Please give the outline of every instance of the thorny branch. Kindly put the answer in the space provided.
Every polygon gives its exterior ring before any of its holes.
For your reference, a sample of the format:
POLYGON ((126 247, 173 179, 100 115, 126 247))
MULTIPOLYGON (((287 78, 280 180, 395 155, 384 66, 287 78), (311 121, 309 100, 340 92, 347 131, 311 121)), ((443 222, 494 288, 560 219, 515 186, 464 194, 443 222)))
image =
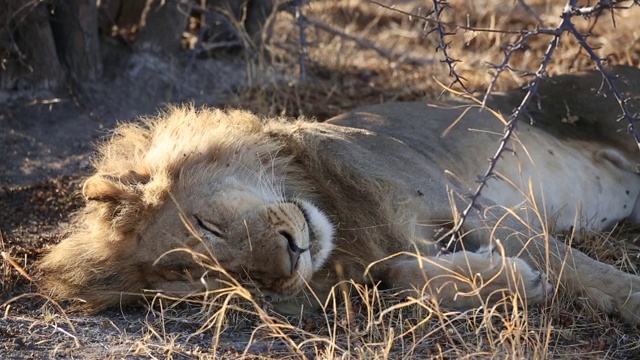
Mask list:
MULTIPOLYGON (((582 16, 587 18, 593 15, 597 16, 601 14, 603 10, 622 9, 628 8, 627 6, 621 7, 615 5, 621 2, 623 2, 626 0, 601 0, 593 6, 584 6, 578 7, 576 1, 570 1, 565 8, 563 12, 569 12, 573 16, 582 16)), ((638 0, 634 0, 633 3, 638 4, 638 0)))
POLYGON ((628 131, 634 138, 637 145, 640 151, 640 132, 636 124, 640 118, 640 115, 631 113, 626 105, 628 100, 619 90, 614 81, 616 77, 608 72, 606 69, 603 61, 587 43, 585 37, 576 29, 574 25, 570 23, 567 30, 569 32, 574 36, 581 46, 589 55, 596 67, 601 73, 611 92, 617 101, 622 111, 622 115, 618 120, 626 119, 629 123, 628 127, 628 131))
MULTIPOLYGON (((448 45, 441 40, 446 36, 453 34, 458 30, 481 32, 488 32, 521 35, 520 39, 514 43, 509 45, 501 64, 493 66, 496 71, 483 99, 483 106, 493 89, 497 80, 503 71, 510 69, 509 62, 514 53, 526 47, 527 40, 539 35, 548 35, 559 38, 565 31, 574 36, 589 55, 603 75, 612 92, 617 93, 616 98, 620 104, 624 116, 630 123, 629 129, 640 149, 640 133, 635 124, 637 120, 626 107, 626 100, 613 84, 614 77, 605 69, 601 59, 596 54, 592 47, 586 43, 585 37, 575 27, 571 20, 575 15, 587 18, 600 15, 604 10, 627 9, 635 5, 640 5, 640 0, 632 0, 632 6, 619 6, 618 4, 627 0, 602 0, 592 6, 577 6, 577 0, 568 0, 561 16, 563 20, 557 28, 539 28, 534 30, 514 29, 491 29, 441 22, 439 14, 436 19, 408 12, 371 0, 370 2, 384 8, 410 17, 417 18, 427 23, 433 24, 440 37, 440 47, 448 45), (454 30, 444 33, 444 26, 454 30)), ((454 64, 460 61, 445 55, 445 63, 454 64)), ((455 73, 453 83, 463 78, 455 73)), ((530 11, 524 0, 520 0, 521 5, 530 11)), ((435 4, 444 2, 446 0, 433 0, 435 4)), ((516 113, 521 113, 522 109, 516 109, 516 113)), ((449 66, 451 72, 453 67, 449 66)))
POLYGON ((482 191, 486 186, 489 179, 495 176, 495 168, 497 163, 505 152, 514 150, 507 147, 509 141, 516 130, 519 117, 526 109, 530 101, 537 92, 538 85, 545 75, 546 70, 557 47, 562 33, 563 24, 570 23, 571 16, 565 13, 561 24, 558 28, 558 32, 552 39, 549 44, 539 67, 535 74, 534 78, 529 85, 528 90, 518 107, 514 111, 510 117, 496 152, 493 157, 489 159, 489 165, 486 171, 478 180, 478 185, 467 206, 460 215, 460 219, 450 231, 445 235, 451 237, 445 248, 449 248, 456 240, 456 236, 460 231, 469 213, 476 207, 482 191))
POLYGON ((448 5, 445 0, 433 0, 433 10, 426 16, 434 15, 437 21, 435 24, 434 28, 427 32, 425 36, 435 31, 438 35, 439 44, 436 51, 441 49, 444 59, 440 61, 446 63, 449 69, 449 77, 452 77, 453 79, 449 86, 450 87, 456 84, 460 86, 466 93, 470 93, 464 83, 466 79, 458 74, 455 70, 456 63, 461 61, 456 59, 455 59, 449 55, 448 50, 451 44, 445 40, 445 36, 456 34, 449 32, 450 33, 445 32, 444 26, 440 20, 443 11, 448 5))
POLYGON ((488 86, 482 101, 482 106, 484 107, 488 98, 493 91, 494 87, 502 73, 506 70, 515 70, 510 67, 509 63, 513 55, 518 51, 527 47, 527 42, 538 34, 533 32, 531 33, 524 34, 514 43, 509 45, 505 54, 503 60, 500 64, 489 64, 495 71, 495 72, 488 86))
MULTIPOLYGON (((449 248, 453 244, 469 213, 477 206, 477 202, 489 179, 495 176, 495 166, 505 152, 512 151, 508 146, 510 139, 516 130, 519 117, 526 109, 532 98, 536 95, 538 86, 541 80, 545 76, 547 68, 559 43, 561 36, 566 32, 574 36, 581 46, 589 55, 602 75, 610 90, 618 102, 622 111, 620 119, 626 119, 629 124, 628 130, 634 138, 640 150, 640 135, 637 128, 638 115, 633 115, 626 105, 628 99, 618 90, 613 77, 605 68, 603 61, 586 41, 585 36, 579 32, 571 21, 574 16, 581 16, 586 18, 599 15, 606 9, 621 8, 614 6, 620 1, 612 0, 603 0, 593 6, 583 7, 577 7, 577 0, 569 0, 562 13, 562 20, 559 26, 555 28, 547 28, 520 32, 521 38, 510 46, 501 64, 493 66, 496 72, 481 103, 485 104, 498 78, 504 70, 509 69, 509 62, 513 54, 518 50, 524 47, 526 43, 531 37, 543 34, 551 35, 552 37, 534 78, 530 83, 526 94, 519 105, 510 116, 497 150, 493 157, 489 159, 489 165, 486 171, 478 180, 478 186, 470 197, 470 201, 462 212, 455 226, 442 237, 451 237, 445 248, 449 248)), ((444 33, 441 27, 435 26, 440 33, 441 40, 444 33)), ((455 76, 453 82, 459 81, 459 77, 455 76)), ((639 0, 634 0, 633 5, 639 4, 639 0)), ((439 1, 434 0, 434 7, 439 1)))

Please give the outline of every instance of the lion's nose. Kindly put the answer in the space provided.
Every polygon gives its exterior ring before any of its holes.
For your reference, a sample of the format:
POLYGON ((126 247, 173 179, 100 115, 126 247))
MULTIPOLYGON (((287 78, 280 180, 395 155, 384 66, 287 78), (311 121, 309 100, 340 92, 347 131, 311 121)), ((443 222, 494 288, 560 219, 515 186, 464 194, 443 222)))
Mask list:
POLYGON ((282 230, 277 232, 284 237, 287 241, 287 247, 290 259, 290 275, 293 275, 301 254, 309 249, 304 248, 300 248, 295 242, 294 238, 289 232, 282 230))

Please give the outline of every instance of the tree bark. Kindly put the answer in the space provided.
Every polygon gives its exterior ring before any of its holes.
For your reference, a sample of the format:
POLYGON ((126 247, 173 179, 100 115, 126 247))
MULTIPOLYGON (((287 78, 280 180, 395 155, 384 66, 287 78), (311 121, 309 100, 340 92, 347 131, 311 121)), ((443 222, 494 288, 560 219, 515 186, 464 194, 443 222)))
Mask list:
POLYGON ((72 79, 79 85, 86 81, 96 80, 102 74, 102 63, 100 53, 100 48, 97 18, 98 20, 96 0, 62 0, 56 2, 54 10, 55 16, 52 23, 57 46, 61 57, 65 64, 72 79))
POLYGON ((0 69, 0 90, 55 90, 64 84, 64 72, 58 58, 53 34, 50 25, 46 4, 35 2, 30 6, 24 6, 22 0, 0 0, 0 55, 4 64, 0 69))
POLYGON ((189 16, 188 4, 182 4, 176 0, 165 0, 164 3, 160 0, 153 0, 147 12, 143 16, 141 30, 136 38, 136 42, 141 48, 157 51, 163 51, 171 53, 179 52, 181 45, 182 35, 185 30, 189 16))

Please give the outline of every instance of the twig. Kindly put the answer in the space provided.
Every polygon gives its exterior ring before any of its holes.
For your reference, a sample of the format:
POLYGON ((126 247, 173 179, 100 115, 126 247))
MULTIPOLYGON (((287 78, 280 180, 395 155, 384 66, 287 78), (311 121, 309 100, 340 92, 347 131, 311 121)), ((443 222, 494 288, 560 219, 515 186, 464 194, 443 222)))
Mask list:
MULTIPOLYGON (((569 12, 571 16, 582 16, 588 18, 594 15, 598 16, 603 10, 608 9, 614 9, 619 8, 621 9, 630 8, 625 6, 623 7, 616 7, 615 5, 620 2, 625 0, 601 0, 593 6, 583 6, 577 7, 576 2, 572 2, 566 6, 564 12, 569 12)), ((634 4, 638 4, 637 0, 634 0, 634 4)))
MULTIPOLYGON (((483 28, 444 22, 437 20, 432 19, 428 17, 413 13, 401 10, 394 7, 383 4, 373 0, 370 0, 371 3, 392 11, 415 18, 419 19, 432 24, 440 24, 451 28, 455 30, 463 30, 481 32, 493 33, 516 34, 524 34, 533 32, 529 30, 517 29, 501 29, 483 28)), ((537 31, 542 31, 543 34, 546 30, 544 29, 538 29, 537 31)))
POLYGON ((454 32, 445 32, 444 28, 440 20, 442 11, 448 6, 446 3, 441 0, 433 0, 433 10, 429 13, 434 15, 437 21, 434 28, 427 33, 427 36, 430 32, 437 31, 439 43, 435 51, 440 50, 443 52, 444 59, 440 61, 447 64, 449 71, 449 76, 453 78, 449 86, 450 87, 455 84, 458 84, 467 94, 469 91, 462 80, 466 81, 466 79, 458 74, 455 69, 456 63, 461 61, 460 60, 452 58, 447 51, 450 46, 450 42, 445 41, 445 36, 454 35, 454 32))
POLYGON ((589 55, 594 62, 597 68, 601 73, 611 92, 617 101, 622 111, 622 115, 618 120, 626 119, 629 123, 628 128, 629 133, 633 136, 636 143, 640 151, 640 134, 636 125, 639 119, 639 115, 633 115, 629 110, 627 106, 628 98, 621 93, 615 83, 613 74, 612 75, 606 70, 602 60, 594 51, 592 47, 588 45, 585 38, 575 27, 572 23, 568 23, 566 30, 573 35, 581 46, 589 55))
POLYGON ((82 341, 81 343, 78 337, 65 330, 61 328, 56 324, 53 324, 54 333, 56 331, 60 332, 65 335, 72 338, 73 339, 76 346, 76 348, 80 348, 82 345, 82 341))
POLYGON ((455 237, 460 231, 470 211, 477 206, 476 204, 481 194, 489 179, 495 176, 495 167, 505 151, 514 151, 506 146, 517 128, 517 123, 521 114, 526 108, 532 97, 536 94, 538 86, 546 71, 554 52, 557 47, 566 22, 570 22, 571 15, 565 13, 561 24, 557 29, 556 35, 551 40, 546 50, 539 68, 538 68, 526 94, 519 105, 514 111, 510 117, 496 152, 493 157, 489 159, 489 166, 483 175, 479 178, 477 187, 465 209, 462 212, 459 220, 455 225, 446 235, 451 237, 445 248, 449 248, 455 241, 455 237))
POLYGON ((488 98, 493 91, 495 85, 500 76, 505 70, 512 69, 509 65, 512 56, 518 51, 522 49, 526 48, 526 42, 530 39, 538 34, 534 32, 530 32, 532 33, 523 34, 518 41, 508 46, 508 48, 501 63, 497 65, 495 64, 488 64, 496 70, 496 72, 493 76, 491 81, 488 86, 482 101, 482 107, 486 106, 486 102, 488 98))
POLYGON ((518 0, 518 4, 527 12, 531 15, 538 21, 539 25, 544 26, 544 22, 542 18, 523 0, 518 0))
MULTIPOLYGON (((311 25, 319 29, 324 31, 354 42, 363 48, 367 48, 373 50, 383 57, 396 61, 419 65, 431 64, 433 61, 429 59, 423 59, 411 57, 400 53, 395 53, 388 49, 382 48, 367 40, 346 33, 333 28, 326 24, 311 18, 305 16, 305 20, 306 24, 311 25)), ((295 12, 287 7, 283 8, 295 16, 295 12)))

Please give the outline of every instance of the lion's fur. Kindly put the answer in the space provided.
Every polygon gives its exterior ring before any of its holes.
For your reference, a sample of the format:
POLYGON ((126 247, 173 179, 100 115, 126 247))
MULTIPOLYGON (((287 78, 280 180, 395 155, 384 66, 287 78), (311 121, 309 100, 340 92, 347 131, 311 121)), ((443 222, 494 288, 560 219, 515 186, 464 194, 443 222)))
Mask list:
MULTIPOLYGON (((139 265, 140 258, 128 256, 137 233, 144 228, 150 215, 165 202, 170 201, 169 194, 184 167, 202 166, 202 171, 196 171, 187 179, 181 177, 181 187, 188 187, 190 182, 203 181, 205 175, 218 172, 239 173, 260 170, 255 159, 269 159, 274 171, 285 173, 292 180, 297 176, 286 168, 290 160, 287 156, 279 156, 280 146, 262 133, 262 120, 245 111, 198 110, 187 108, 174 108, 159 116, 167 121, 147 119, 141 123, 121 124, 112 134, 109 141, 100 146, 94 165, 97 173, 85 181, 82 195, 89 201, 77 216, 78 221, 73 233, 43 260, 40 268, 49 270, 45 285, 64 297, 80 296, 87 300, 90 308, 101 309, 103 303, 110 304, 121 300, 121 292, 137 293, 148 284, 132 268, 139 265)), ((305 188, 303 182, 297 182, 298 187, 305 188)))
MULTIPOLYGON (((87 201, 70 236, 55 247, 39 262, 45 286, 60 298, 82 298, 88 310, 97 310, 132 299, 144 289, 184 294, 215 286, 221 275, 207 272, 216 262, 245 285, 267 293, 283 311, 293 311, 309 299, 305 283, 322 299, 341 278, 362 282, 378 281, 403 289, 424 287, 453 307, 477 306, 482 299, 472 296, 456 296, 456 292, 473 290, 465 281, 451 280, 451 271, 463 278, 485 273, 497 278, 480 296, 502 289, 525 292, 531 303, 542 300, 548 288, 544 276, 530 266, 549 273, 571 291, 589 297, 593 304, 606 311, 619 311, 625 319, 636 323, 640 317, 640 278, 623 273, 567 248, 553 239, 518 220, 525 212, 504 210, 494 202, 516 209, 523 208, 520 181, 550 188, 549 214, 556 211, 559 225, 572 216, 597 217, 601 226, 636 214, 634 206, 640 194, 639 175, 628 171, 638 159, 628 146, 621 146, 612 138, 589 140, 552 137, 550 131, 523 124, 513 145, 520 158, 502 160, 500 180, 491 183, 481 204, 485 210, 471 213, 461 234, 467 251, 436 257, 439 247, 434 240, 456 220, 450 206, 463 207, 466 188, 484 168, 503 126, 490 112, 471 110, 465 117, 478 121, 447 129, 471 103, 451 102, 428 106, 424 104, 385 104, 354 111, 321 124, 302 119, 265 119, 244 111, 177 107, 141 123, 120 125, 98 151, 94 174, 84 183, 83 194, 87 201), (572 183, 556 184, 544 179, 566 166, 576 166, 573 174, 599 172, 598 180, 583 178, 582 199, 564 194, 572 183), (505 258, 481 254, 497 240, 504 246, 505 258), (486 130, 470 134, 466 128, 477 126, 486 130), (595 206, 595 210, 570 207, 584 204, 595 206), (513 272, 499 270, 503 260, 513 272), (200 235, 189 234, 185 221, 200 235), (393 254, 418 252, 419 257, 393 254), (568 210, 557 205, 566 200, 568 210), (576 266, 565 268, 565 259, 576 266), (621 193, 608 189, 619 185, 621 193)), ((491 100, 496 107, 507 113, 513 94, 491 100)), ((596 79, 592 75, 581 75, 589 85, 596 79)), ((603 117, 610 117, 611 108, 602 110, 603 117)), ((556 111, 539 116, 559 117, 556 111)))
MULTIPOLYGON (((154 260, 131 256, 131 246, 139 232, 145 228, 150 215, 165 202, 170 202, 171 187, 187 188, 194 183, 206 181, 209 175, 219 173, 232 174, 259 182, 273 180, 267 188, 281 188, 285 198, 301 197, 314 201, 321 201, 326 212, 333 214, 345 211, 350 214, 349 219, 336 220, 346 229, 354 229, 373 218, 403 218, 388 196, 391 186, 358 178, 323 154, 309 150, 305 144, 291 142, 285 146, 279 138, 294 136, 299 129, 313 124, 303 120, 293 123, 282 119, 262 119, 246 111, 196 109, 179 107, 171 109, 155 118, 121 125, 115 130, 108 141, 100 146, 94 165, 97 173, 85 181, 82 192, 88 203, 77 216, 78 220, 73 233, 44 258, 39 267, 47 273, 44 285, 62 298, 80 297, 87 302, 85 309, 96 310, 127 299, 123 294, 135 294, 150 286, 134 268, 142 263, 148 264, 154 260), (186 168, 202 168, 186 178, 178 175, 186 168), (330 179, 340 179, 341 191, 334 191, 330 179), (317 198, 318 187, 322 187, 323 200, 317 198), (347 199, 343 195, 345 190, 351 195, 347 199)), ((345 276, 364 281, 363 270, 371 261, 385 257, 390 251, 372 249, 369 256, 352 256, 363 249, 357 246, 343 246, 338 251, 352 258, 344 260, 345 276)), ((390 239, 411 237, 405 227, 360 228, 359 235, 385 243, 390 239)), ((154 244, 163 250, 153 252, 157 257, 172 247, 154 244)), ((411 251, 409 246, 392 248, 395 251, 411 251)))

